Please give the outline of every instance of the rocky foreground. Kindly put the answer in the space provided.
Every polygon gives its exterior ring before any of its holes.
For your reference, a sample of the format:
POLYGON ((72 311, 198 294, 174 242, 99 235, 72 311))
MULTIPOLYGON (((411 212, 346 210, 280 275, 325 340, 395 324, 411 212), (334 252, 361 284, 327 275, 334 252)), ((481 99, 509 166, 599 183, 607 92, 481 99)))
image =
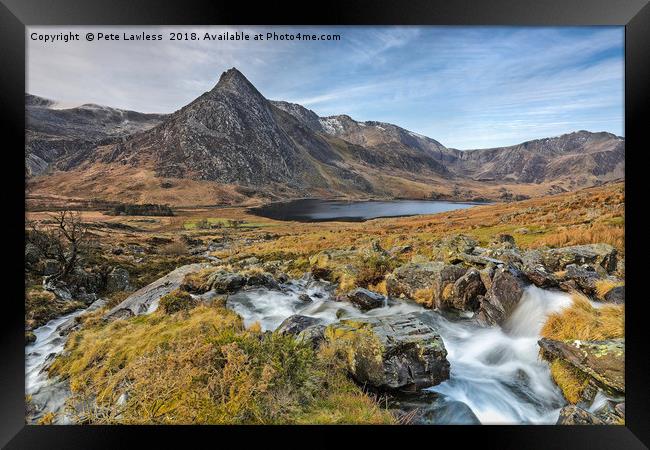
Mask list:
MULTIPOLYGON (((480 328, 501 327, 507 333, 508 322, 529 285, 573 295, 573 305, 549 316, 539 338, 539 356, 549 364, 551 376, 563 394, 566 404, 559 413, 558 424, 624 424, 625 409, 623 309, 624 305, 624 256, 616 247, 603 243, 557 246, 523 247, 511 233, 495 232, 486 240, 464 233, 451 233, 414 244, 381 238, 366 240, 361 244, 309 251, 311 236, 304 234, 305 257, 277 252, 251 254, 250 249, 279 239, 269 232, 254 234, 238 229, 222 233, 229 238, 206 240, 204 231, 185 233, 183 254, 162 256, 162 249, 170 253, 174 240, 155 236, 139 242, 114 240, 102 252, 114 255, 100 260, 88 253, 66 277, 59 277, 62 268, 56 260, 45 258, 36 245, 26 247, 29 274, 43 285, 28 290, 28 304, 62 305, 58 315, 93 304, 88 311, 60 329, 62 338, 73 332, 61 356, 49 358, 45 368, 53 379, 67 382, 75 421, 85 423, 288 423, 390 423, 407 417, 413 423, 426 423, 405 409, 393 416, 372 402, 369 392, 390 397, 401 396, 444 383, 454 370, 438 325, 413 312, 373 316, 373 312, 389 306, 414 303, 438 312, 448 319, 480 328), (250 292, 292 292, 299 278, 307 286, 322 282, 326 293, 300 290, 299 301, 309 305, 324 294, 341 305, 341 313, 328 322, 308 315, 288 315, 273 331, 261 329, 259 323, 245 326, 233 311, 233 300, 250 292), (230 383, 243 383, 238 398, 224 396, 217 383, 239 373, 230 383), (167 391, 182 378, 212 380, 194 387, 193 392, 167 391), (215 397, 230 405, 223 410, 214 406, 215 397), (145 272, 136 267, 147 262, 152 267, 145 272), (160 397, 160 406, 147 403, 153 397, 160 397), (331 415, 334 410, 348 411, 344 417, 331 415), (262 364, 267 358, 278 365, 262 364)), ((47 424, 63 411, 48 411, 35 399, 31 407, 31 418, 47 424)), ((43 316, 30 312, 28 331, 40 326, 55 313, 43 316)), ((411 397, 400 405, 422 412, 422 398, 411 397)))

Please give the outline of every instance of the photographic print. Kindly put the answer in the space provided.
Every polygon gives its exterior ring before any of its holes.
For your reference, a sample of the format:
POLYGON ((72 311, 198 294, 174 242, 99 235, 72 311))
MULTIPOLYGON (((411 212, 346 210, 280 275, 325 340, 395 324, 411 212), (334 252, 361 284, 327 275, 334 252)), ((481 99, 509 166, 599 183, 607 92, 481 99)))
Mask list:
POLYGON ((148 424, 625 425, 625 170, 624 81, 625 28, 621 26, 544 27, 496 26, 38 26, 26 26, 25 135, 25 411, 27 424, 148 424))

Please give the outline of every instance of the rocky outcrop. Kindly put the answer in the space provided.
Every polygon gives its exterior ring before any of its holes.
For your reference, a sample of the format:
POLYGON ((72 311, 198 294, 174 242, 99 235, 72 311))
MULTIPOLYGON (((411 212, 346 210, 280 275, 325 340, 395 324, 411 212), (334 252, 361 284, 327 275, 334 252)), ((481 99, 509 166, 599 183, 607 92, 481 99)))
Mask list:
POLYGON ((386 297, 382 295, 364 288, 356 288, 344 295, 344 299, 350 302, 362 311, 368 311, 372 309, 383 307, 387 301, 386 297))
POLYGON ((425 307, 434 308, 442 306, 443 291, 450 288, 458 279, 464 275, 467 269, 461 266, 448 264, 436 261, 437 262, 413 263, 408 263, 398 268, 386 278, 386 286, 388 294, 395 297, 404 296, 415 300, 423 304, 425 307))
POLYGON ((136 291, 119 304, 113 308, 104 315, 104 320, 113 320, 127 318, 151 312, 157 308, 160 298, 179 288, 187 274, 195 273, 210 266, 207 264, 190 264, 179 267, 163 277, 144 287, 136 291))
POLYGON ((604 295, 604 300, 609 303, 621 304, 625 303, 625 286, 616 286, 604 295))
POLYGON ((286 334, 293 335, 297 335, 306 329, 310 327, 319 323, 319 319, 302 315, 293 315, 286 318, 279 326, 276 330, 279 334, 286 335, 286 334))
POLYGON ((525 285, 521 277, 513 269, 504 267, 496 270, 489 289, 484 297, 480 299, 479 311, 477 316, 478 322, 486 325, 501 325, 510 315, 516 307, 523 294, 525 285))
POLYGON ((433 252, 435 259, 441 260, 451 264, 458 263, 464 261, 466 255, 471 255, 478 244, 476 240, 468 236, 462 235, 451 235, 440 240, 434 244, 433 252))
POLYGON ((486 289, 479 271, 473 268, 468 270, 465 274, 454 282, 448 297, 443 296, 441 305, 463 311, 476 311, 479 307, 482 296, 486 293, 486 289))
POLYGON ((587 244, 551 249, 541 253, 541 262, 547 271, 551 272, 555 272, 563 270, 568 266, 572 264, 580 266, 587 264, 591 264, 595 266, 600 266, 607 273, 611 273, 616 270, 617 260, 617 252, 615 248, 607 244, 587 244))
POLYGON ((342 320, 327 327, 325 333, 326 340, 345 351, 349 373, 360 383, 367 383, 375 387, 392 389, 410 387, 419 389, 435 385, 449 378, 449 363, 446 358, 447 352, 441 337, 434 328, 424 323, 414 315, 396 316, 342 320))
POLYGON ((125 269, 121 267, 116 267, 108 274, 106 284, 106 290, 110 293, 119 291, 130 290, 129 279, 129 272, 125 269))
POLYGON ((561 409, 556 425, 603 425, 606 423, 593 414, 575 405, 567 405, 561 409))
POLYGON ((245 287, 265 287, 269 289, 279 289, 279 285, 271 273, 263 272, 240 273, 219 269, 208 276, 207 283, 208 288, 213 290, 219 294, 233 293, 245 287))
POLYGON ((615 339, 600 341, 582 341, 578 340, 565 342, 542 338, 538 343, 546 357, 556 357, 568 363, 606 387, 621 393, 625 393, 625 339, 615 339))

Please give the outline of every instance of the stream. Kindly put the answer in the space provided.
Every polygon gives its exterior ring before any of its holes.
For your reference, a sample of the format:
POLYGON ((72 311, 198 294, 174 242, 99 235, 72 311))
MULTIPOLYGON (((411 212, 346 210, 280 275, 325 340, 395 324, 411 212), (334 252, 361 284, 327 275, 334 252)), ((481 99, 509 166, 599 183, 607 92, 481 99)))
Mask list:
POLYGON ((64 409, 66 399, 69 395, 68 384, 48 377, 47 369, 54 359, 64 348, 69 333, 76 323, 75 319, 83 314, 97 310, 106 304, 104 300, 98 300, 85 309, 80 309, 52 320, 40 327, 33 330, 36 340, 25 347, 25 394, 31 397, 31 402, 36 408, 35 414, 31 419, 35 421, 41 417, 46 412, 57 412, 56 424, 68 423, 68 417, 59 413, 64 409))
MULTIPOLYGON (((227 307, 241 315, 246 326, 258 321, 263 330, 275 330, 289 315, 298 314, 318 318, 324 325, 345 318, 417 313, 420 319, 436 328, 444 341, 451 367, 449 380, 424 390, 415 398, 404 399, 402 406, 411 404, 427 410, 428 424, 463 424, 556 424, 560 408, 567 403, 551 379, 548 365, 539 359, 537 342, 542 327, 548 315, 572 304, 569 295, 559 292, 546 291, 533 286, 527 287, 515 311, 502 327, 479 327, 469 316, 450 318, 406 300, 388 300, 384 307, 362 312, 349 303, 333 301, 334 285, 305 277, 282 285, 282 291, 263 288, 241 291, 228 297, 227 307), (308 303, 300 299, 301 294, 308 294, 313 301, 308 303)), ((66 331, 72 321, 86 310, 80 310, 53 320, 34 331, 36 341, 26 346, 26 392, 41 411, 61 411, 68 393, 67 386, 47 378, 45 370, 55 355, 62 351, 67 337, 66 331)))
POLYGON ((517 308, 502 327, 480 327, 468 318, 449 319, 437 312, 408 301, 400 300, 364 313, 348 303, 332 301, 332 287, 325 283, 300 280, 289 284, 283 292, 258 289, 243 291, 228 298, 228 306, 242 317, 246 326, 258 321, 263 330, 274 330, 290 315, 299 314, 320 319, 323 324, 331 323, 341 318, 379 316, 419 312, 419 318, 437 329, 444 341, 451 367, 450 379, 425 391, 438 394, 434 396, 423 394, 436 404, 432 406, 433 423, 470 423, 495 424, 555 424, 561 408, 566 402, 551 378, 548 364, 538 358, 539 347, 537 343, 541 329, 548 315, 572 304, 570 296, 564 293, 548 291, 532 286, 527 287, 517 308), (307 304, 299 299, 300 293, 307 293, 315 301, 307 304))

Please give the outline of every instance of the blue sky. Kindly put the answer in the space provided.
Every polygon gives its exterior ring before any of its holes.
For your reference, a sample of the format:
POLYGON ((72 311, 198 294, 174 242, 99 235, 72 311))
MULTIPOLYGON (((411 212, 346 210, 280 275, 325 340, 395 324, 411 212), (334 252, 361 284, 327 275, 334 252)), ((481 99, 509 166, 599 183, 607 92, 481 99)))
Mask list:
POLYGON ((436 139, 447 146, 462 149, 502 146, 577 130, 608 131, 623 136, 624 116, 624 28, 616 27, 545 28, 541 27, 309 27, 276 28, 262 27, 228 28, 223 27, 30 27, 28 33, 80 32, 97 31, 120 33, 162 33, 166 38, 160 42, 93 41, 46 44, 28 39, 27 91, 71 105, 89 102, 147 112, 172 112, 214 86, 223 70, 235 66, 268 98, 301 103, 322 116, 346 113, 356 119, 389 122, 436 139), (225 42, 199 41, 173 42, 166 39, 169 31, 209 33, 244 31, 250 34, 272 32, 340 33, 341 41, 225 42))

